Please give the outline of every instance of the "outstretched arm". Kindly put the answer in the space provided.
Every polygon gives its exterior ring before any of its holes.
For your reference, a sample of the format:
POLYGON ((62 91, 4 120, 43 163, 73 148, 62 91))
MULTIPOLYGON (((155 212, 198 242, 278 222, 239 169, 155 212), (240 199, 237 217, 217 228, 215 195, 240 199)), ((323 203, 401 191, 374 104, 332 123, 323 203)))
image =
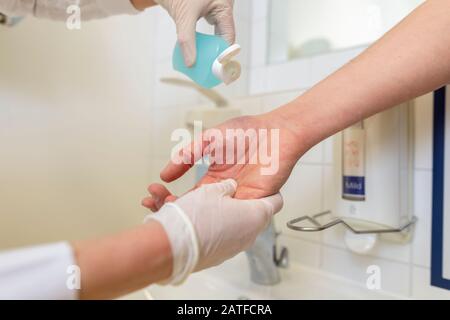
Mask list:
POLYGON ((148 285, 170 277, 172 270, 172 254, 169 241, 163 228, 159 223, 151 222, 116 235, 100 239, 78 242, 73 245, 75 258, 81 272, 81 289, 79 295, 79 299, 109 299, 119 297, 142 288, 148 285))
POLYGON ((237 185, 234 180, 227 180, 222 182, 205 186, 189 193, 162 208, 159 212, 147 216, 145 224, 115 235, 87 241, 76 242, 71 246, 67 243, 60 243, 16 250, 0 253, 0 299, 106 299, 118 297, 137 290, 154 283, 180 284, 193 272, 202 270, 219 264, 251 246, 260 232, 268 226, 274 214, 281 210, 283 203, 281 194, 259 200, 237 200, 233 198, 237 185))
POLYGON ((211 184, 188 193, 170 204, 166 204, 158 213, 147 216, 147 224, 121 234, 99 240, 78 243, 74 245, 76 259, 81 270, 81 299, 113 298, 136 290, 165 279, 165 283, 180 284, 193 272, 205 269, 219 264, 251 246, 257 237, 269 224, 273 215, 281 210, 283 203, 281 194, 259 200, 237 200, 233 198, 237 185, 234 180, 227 180, 220 183, 211 184))
MULTIPOLYGON (((269 113, 257 116, 238 118, 216 127, 223 132, 228 128, 237 129, 278 129, 280 133, 279 146, 279 170, 274 176, 261 176, 261 164, 237 163, 224 165, 212 164, 207 174, 200 183, 209 183, 218 179, 234 178, 239 185, 236 197, 243 199, 264 197, 278 192, 288 178, 294 166, 300 157, 313 146, 328 137, 365 118, 431 91, 450 82, 450 0, 428 0, 383 37, 362 54, 295 100, 269 113)), ((172 160, 161 173, 162 180, 170 182, 182 176, 195 163, 179 164, 172 160)), ((156 204, 147 202, 143 204, 153 209, 156 204)), ((160 199, 158 191, 154 196, 160 199)), ((203 146, 209 142, 202 141, 203 146)), ((168 195, 161 193, 163 197, 168 195)))

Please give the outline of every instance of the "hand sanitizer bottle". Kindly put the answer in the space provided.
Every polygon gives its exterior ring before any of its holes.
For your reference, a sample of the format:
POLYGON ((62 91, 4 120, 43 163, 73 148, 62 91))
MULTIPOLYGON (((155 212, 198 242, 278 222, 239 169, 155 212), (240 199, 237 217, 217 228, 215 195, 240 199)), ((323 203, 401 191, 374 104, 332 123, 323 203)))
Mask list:
POLYGON ((366 190, 365 186, 366 182, 365 177, 365 131, 363 122, 362 121, 348 128, 343 131, 342 153, 343 165, 342 198, 347 200, 358 201, 364 201, 366 197, 366 190))
POLYGON ((197 56, 195 65, 190 68, 185 65, 180 45, 177 43, 174 50, 173 59, 173 65, 174 69, 185 74, 196 83, 202 87, 209 89, 217 86, 222 83, 229 84, 237 80, 241 74, 241 66, 239 62, 232 60, 240 51, 240 46, 236 44, 231 46, 221 36, 203 34, 196 32, 197 56))

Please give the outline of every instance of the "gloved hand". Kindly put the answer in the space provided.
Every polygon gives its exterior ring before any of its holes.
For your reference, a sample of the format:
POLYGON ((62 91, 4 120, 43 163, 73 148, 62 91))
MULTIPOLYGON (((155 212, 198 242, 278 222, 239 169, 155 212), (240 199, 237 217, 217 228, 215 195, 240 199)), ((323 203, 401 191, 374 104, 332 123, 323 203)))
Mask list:
POLYGON ((148 215, 145 221, 155 220, 161 223, 167 233, 173 253, 173 268, 172 277, 165 283, 178 284, 183 282, 191 272, 197 271, 217 265, 247 249, 253 244, 257 237, 269 224, 273 215, 281 210, 283 204, 283 200, 280 194, 257 200, 239 200, 232 198, 237 188, 237 184, 232 178, 218 183, 206 185, 190 192, 173 202, 167 203, 157 213, 148 215))
POLYGON ((197 21, 203 17, 211 24, 215 26, 216 34, 221 36, 231 44, 235 43, 235 28, 233 14, 233 8, 234 0, 156 0, 154 1, 166 9, 174 20, 177 28, 178 39, 185 59, 185 64, 189 67, 194 66, 196 59, 196 41, 195 34, 197 21))

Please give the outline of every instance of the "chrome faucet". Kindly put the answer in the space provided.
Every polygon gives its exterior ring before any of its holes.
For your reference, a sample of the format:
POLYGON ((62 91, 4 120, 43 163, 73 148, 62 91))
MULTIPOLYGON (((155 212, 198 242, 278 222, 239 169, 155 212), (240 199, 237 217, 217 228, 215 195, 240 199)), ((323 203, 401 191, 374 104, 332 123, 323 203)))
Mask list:
POLYGON ((287 248, 282 247, 279 256, 278 253, 276 240, 278 236, 272 221, 268 227, 256 240, 253 246, 248 250, 246 252, 250 268, 250 276, 252 281, 257 284, 264 285, 275 285, 281 281, 280 274, 278 268, 287 268, 289 261, 287 248))

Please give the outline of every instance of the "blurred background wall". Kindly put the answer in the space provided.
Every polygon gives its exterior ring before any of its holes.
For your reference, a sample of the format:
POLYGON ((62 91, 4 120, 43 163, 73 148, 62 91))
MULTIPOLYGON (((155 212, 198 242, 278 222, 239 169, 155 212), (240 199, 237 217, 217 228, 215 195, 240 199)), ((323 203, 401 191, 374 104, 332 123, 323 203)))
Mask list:
POLYGON ((92 236, 114 231, 141 222, 145 211, 140 205, 140 200, 146 193, 146 186, 150 183, 151 157, 151 125, 153 88, 152 83, 154 47, 155 11, 149 11, 136 17, 121 16, 95 22, 83 23, 81 30, 69 31, 63 23, 27 18, 15 28, 0 27, 0 249, 35 243, 92 236))

